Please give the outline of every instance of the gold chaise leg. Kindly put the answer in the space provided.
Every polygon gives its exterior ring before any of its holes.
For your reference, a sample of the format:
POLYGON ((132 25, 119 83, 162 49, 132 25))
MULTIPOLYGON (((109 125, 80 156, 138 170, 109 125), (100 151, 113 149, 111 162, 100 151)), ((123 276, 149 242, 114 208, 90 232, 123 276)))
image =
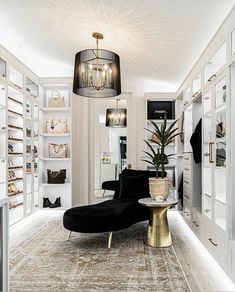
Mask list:
POLYGON ((109 250, 111 248, 112 238, 112 232, 109 232, 108 245, 109 250))
POLYGON ((68 238, 67 236, 67 241, 69 241, 71 236, 72 231, 69 231, 68 238))

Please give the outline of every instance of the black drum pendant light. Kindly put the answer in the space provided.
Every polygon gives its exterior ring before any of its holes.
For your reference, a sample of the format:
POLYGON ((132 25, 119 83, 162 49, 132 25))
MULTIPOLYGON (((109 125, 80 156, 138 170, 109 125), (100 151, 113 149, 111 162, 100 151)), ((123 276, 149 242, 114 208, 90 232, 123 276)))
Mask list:
POLYGON ((103 39, 103 34, 96 32, 91 35, 96 39, 96 49, 89 49, 78 52, 75 57, 74 77, 73 86, 73 92, 78 95, 83 96, 94 98, 101 98, 112 97, 117 96, 121 94, 121 86, 120 67, 120 63, 119 56, 113 52, 97 48, 99 40, 103 39))
POLYGON ((117 100, 117 104, 116 108, 111 108, 106 110, 106 127, 110 127, 119 128, 126 127, 127 125, 127 110, 124 108, 119 108, 118 105, 119 100, 117 100))

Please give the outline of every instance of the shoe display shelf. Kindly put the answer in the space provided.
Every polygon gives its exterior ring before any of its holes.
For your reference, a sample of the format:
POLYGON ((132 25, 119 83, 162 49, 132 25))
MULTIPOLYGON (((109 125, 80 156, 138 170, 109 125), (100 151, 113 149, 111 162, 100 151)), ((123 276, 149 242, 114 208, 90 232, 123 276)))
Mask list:
POLYGON ((31 81, 39 79, 33 73, 26 68, 7 52, 1 48, 0 65, 0 112, 1 116, 0 129, 0 198, 8 198, 9 202, 9 224, 12 225, 31 213, 38 204, 38 179, 34 179, 34 175, 38 174, 38 165, 37 156, 33 151, 36 144, 38 150, 38 130, 34 130, 38 127, 38 111, 35 115, 35 106, 38 110, 38 97, 39 87, 37 82, 31 81), (31 171, 29 176, 29 174, 29 165, 31 165, 31 171), (31 132, 30 136, 28 128, 31 132))

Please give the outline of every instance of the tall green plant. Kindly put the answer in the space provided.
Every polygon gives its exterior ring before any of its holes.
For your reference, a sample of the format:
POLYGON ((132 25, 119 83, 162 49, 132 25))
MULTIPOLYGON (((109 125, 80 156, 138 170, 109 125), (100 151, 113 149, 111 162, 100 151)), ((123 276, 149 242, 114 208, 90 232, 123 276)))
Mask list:
POLYGON ((165 114, 163 122, 160 127, 159 125, 158 127, 157 123, 151 120, 152 128, 154 129, 145 129, 153 135, 155 135, 156 139, 150 139, 148 140, 150 141, 144 140, 150 150, 149 152, 144 150, 144 153, 148 155, 142 159, 142 160, 154 166, 156 170, 156 178, 158 178, 158 173, 160 166, 161 168, 161 178, 164 178, 165 169, 165 165, 164 163, 167 157, 167 159, 173 156, 176 154, 171 154, 167 155, 165 154, 165 150, 166 146, 173 142, 175 137, 176 137, 182 133, 178 133, 179 128, 175 127, 175 126, 178 121, 179 120, 176 120, 167 127, 167 119, 165 114), (157 153, 151 144, 148 142, 156 143, 159 147, 157 149, 157 153))

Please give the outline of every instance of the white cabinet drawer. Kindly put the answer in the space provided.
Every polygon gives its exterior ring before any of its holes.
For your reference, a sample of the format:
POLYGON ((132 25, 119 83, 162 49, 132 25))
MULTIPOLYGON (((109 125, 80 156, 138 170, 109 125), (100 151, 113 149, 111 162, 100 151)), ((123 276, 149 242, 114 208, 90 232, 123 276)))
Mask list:
POLYGON ((186 177, 191 179, 192 177, 192 168, 190 164, 184 164, 183 171, 183 175, 185 179, 186 177))
POLYGON ((190 196, 191 198, 192 194, 192 188, 191 183, 186 183, 186 182, 184 179, 183 188, 184 192, 188 193, 190 196))
POLYGON ((188 201, 184 199, 183 215, 186 220, 190 222, 191 222, 191 210, 190 205, 188 201))
POLYGON ((197 211, 193 210, 192 213, 192 227, 194 231, 198 234, 199 238, 201 238, 202 234, 202 228, 203 224, 202 217, 197 211))
POLYGON ((221 266, 225 271, 228 271, 228 242, 226 241, 226 237, 221 234, 213 227, 207 223, 203 221, 202 237, 204 245, 205 245, 210 252, 215 258, 216 260, 221 266))
POLYGON ((192 153, 184 153, 183 158, 184 165, 185 164, 192 164, 192 153))
POLYGON ((183 195, 184 199, 183 197, 184 203, 184 205, 186 201, 186 205, 187 203, 190 207, 191 205, 191 195, 184 191, 183 195))

